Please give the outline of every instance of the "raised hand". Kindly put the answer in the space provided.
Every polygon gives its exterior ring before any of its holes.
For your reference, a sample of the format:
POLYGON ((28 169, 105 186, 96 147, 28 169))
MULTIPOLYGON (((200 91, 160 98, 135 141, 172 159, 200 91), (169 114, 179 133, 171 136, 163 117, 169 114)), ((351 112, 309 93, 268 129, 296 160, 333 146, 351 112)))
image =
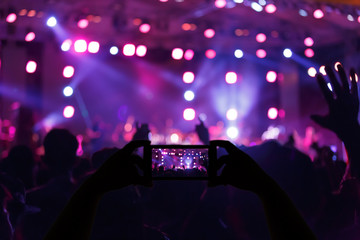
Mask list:
POLYGON ((199 118, 200 124, 196 125, 195 130, 198 135, 199 139, 205 144, 209 144, 209 132, 207 128, 205 126, 203 121, 199 118))
POLYGON ((136 123, 136 131, 134 135, 133 136, 132 140, 149 140, 149 134, 150 132, 148 124, 142 124, 140 125, 137 121, 136 123))
POLYGON ((329 89, 323 75, 319 74, 317 76, 317 81, 328 105, 329 109, 329 113, 325 116, 313 115, 310 117, 318 124, 334 132, 343 141, 351 140, 355 131, 359 128, 358 118, 359 108, 358 88, 356 79, 357 77, 354 69, 350 69, 350 86, 349 88, 348 78, 343 67, 339 63, 338 68, 338 79, 332 69, 328 66, 324 67, 330 81, 333 91, 329 89))

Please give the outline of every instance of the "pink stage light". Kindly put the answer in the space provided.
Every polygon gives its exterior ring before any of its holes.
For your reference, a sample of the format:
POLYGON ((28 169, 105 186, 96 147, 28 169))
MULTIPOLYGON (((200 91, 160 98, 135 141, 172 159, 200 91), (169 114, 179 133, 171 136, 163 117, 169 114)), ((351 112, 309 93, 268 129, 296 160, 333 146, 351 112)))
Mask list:
POLYGON ((265 42, 267 38, 265 34, 261 33, 260 33, 256 35, 256 41, 260 43, 261 43, 265 42))
POLYGON ((277 77, 277 73, 274 71, 268 71, 266 75, 266 80, 270 83, 272 83, 276 81, 277 77))
POLYGON ((322 10, 318 9, 314 11, 313 14, 314 18, 319 19, 323 18, 324 16, 324 14, 322 10))
POLYGON ((208 59, 212 59, 216 57, 216 51, 212 49, 208 49, 207 51, 206 49, 205 55, 208 59))
POLYGON ((174 48, 172 51, 172 58, 176 60, 180 60, 183 56, 184 52, 183 53, 183 49, 179 48, 174 48))
POLYGON ((186 108, 183 112, 183 117, 186 121, 190 121, 195 119, 196 112, 195 111, 193 108, 186 108))
POLYGON ((123 50, 123 54, 126 56, 131 56, 135 55, 136 49, 134 44, 126 44, 125 46, 124 44, 123 50))
POLYGON ((305 46, 309 47, 313 46, 314 42, 314 40, 310 37, 308 37, 304 39, 304 42, 305 46))
POLYGON ((146 23, 142 24, 139 26, 139 31, 142 33, 148 33, 151 29, 151 28, 150 24, 146 23))
POLYGON ((35 72, 37 68, 37 64, 36 62, 31 60, 32 61, 28 61, 26 65, 26 72, 29 73, 33 73, 35 72))
POLYGON ((63 70, 63 75, 65 78, 69 78, 73 77, 75 70, 73 66, 65 66, 63 70))
POLYGON ((319 71, 322 75, 326 76, 327 74, 325 70, 325 66, 323 64, 319 69, 319 71))
POLYGON ((274 107, 272 107, 268 109, 268 114, 267 112, 268 118, 273 120, 277 118, 278 116, 278 109, 274 107))
POLYGON ((314 56, 314 52, 313 49, 309 48, 307 48, 304 52, 305 56, 309 58, 312 58, 314 56))
POLYGON ((6 22, 10 23, 14 23, 16 21, 17 17, 18 16, 14 13, 10 13, 6 18, 6 22))
POLYGON ((30 42, 34 40, 35 38, 35 33, 33 32, 29 32, 25 37, 25 41, 28 42, 30 42))
POLYGON ((99 42, 95 41, 91 41, 88 45, 88 52, 93 53, 97 53, 99 51, 100 47, 100 46, 99 42))
POLYGON ((64 41, 61 46, 61 50, 64 51, 69 51, 71 47, 72 43, 73 42, 69 39, 68 39, 64 40, 64 41))
POLYGON ((184 55, 184 59, 188 60, 189 61, 193 59, 194 55, 194 51, 190 49, 189 49, 185 51, 184 55))
POLYGON ((146 55, 147 51, 147 47, 143 45, 139 45, 138 47, 137 45, 136 51, 136 55, 140 57, 144 57, 146 55))
POLYGON ((189 84, 193 82, 195 78, 195 76, 193 72, 188 72, 190 71, 186 72, 183 74, 183 81, 184 83, 188 83, 189 84))
POLYGON ((263 49, 258 49, 256 52, 256 56, 259 58, 265 58, 267 54, 265 50, 263 49))
POLYGON ((84 29, 88 27, 89 23, 90 22, 86 19, 80 19, 77 24, 77 25, 79 28, 84 29))
POLYGON ((63 111, 63 116, 66 118, 72 118, 74 116, 75 110, 73 106, 69 105, 65 107, 63 111))
POLYGON ((360 15, 357 19, 357 20, 360 24, 360 15))
POLYGON ((225 76, 225 81, 229 84, 235 84, 237 81, 237 74, 234 72, 227 72, 225 76))
POLYGON ((218 8, 224 8, 225 7, 227 3, 226 0, 216 0, 215 2, 215 6, 218 8))
POLYGON ((268 4, 267 6, 266 4, 265 11, 270 14, 271 14, 275 12, 276 12, 277 9, 275 5, 273 4, 268 4))
POLYGON ((81 39, 80 40, 76 40, 74 44, 74 48, 75 52, 82 53, 86 51, 87 49, 87 42, 85 40, 81 39))
POLYGON ((204 32, 204 36, 207 38, 213 38, 215 34, 215 30, 213 29, 206 29, 204 32))

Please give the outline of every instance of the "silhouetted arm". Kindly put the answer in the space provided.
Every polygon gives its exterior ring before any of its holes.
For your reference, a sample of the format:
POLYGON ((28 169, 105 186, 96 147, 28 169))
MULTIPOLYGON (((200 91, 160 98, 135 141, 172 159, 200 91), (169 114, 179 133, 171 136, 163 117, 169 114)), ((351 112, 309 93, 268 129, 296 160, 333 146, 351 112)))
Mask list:
POLYGON ((150 141, 135 141, 129 143, 122 149, 117 152, 112 156, 91 176, 84 182, 72 197, 44 239, 46 240, 61 239, 89 239, 97 208, 102 197, 105 193, 125 187, 134 184, 150 185, 139 177, 138 172, 134 162, 136 159, 131 155, 134 150, 139 147, 150 144, 150 141))
POLYGON ((270 232, 272 239, 305 239, 317 239, 287 195, 274 180, 261 169, 253 159, 228 141, 212 141, 209 143, 225 148, 229 154, 219 159, 219 160, 225 164, 224 168, 221 174, 219 183, 232 185, 240 189, 251 191, 259 196, 263 204, 270 232))
POLYGON ((200 119, 199 118, 200 124, 196 125, 195 129, 197 134, 198 134, 199 139, 204 143, 202 144, 208 145, 210 141, 209 137, 209 133, 208 129, 204 124, 204 122, 200 119))

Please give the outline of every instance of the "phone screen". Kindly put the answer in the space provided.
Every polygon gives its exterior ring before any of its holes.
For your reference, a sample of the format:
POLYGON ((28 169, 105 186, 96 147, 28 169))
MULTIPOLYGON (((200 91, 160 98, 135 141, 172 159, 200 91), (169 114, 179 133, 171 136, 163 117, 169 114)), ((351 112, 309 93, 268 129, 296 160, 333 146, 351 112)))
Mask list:
POLYGON ((196 179, 203 178, 208 178, 209 156, 209 146, 203 145, 194 146, 176 145, 151 145, 151 151, 152 177, 160 179, 163 178, 167 178, 172 179, 176 178, 181 179, 187 179, 192 178, 196 179))

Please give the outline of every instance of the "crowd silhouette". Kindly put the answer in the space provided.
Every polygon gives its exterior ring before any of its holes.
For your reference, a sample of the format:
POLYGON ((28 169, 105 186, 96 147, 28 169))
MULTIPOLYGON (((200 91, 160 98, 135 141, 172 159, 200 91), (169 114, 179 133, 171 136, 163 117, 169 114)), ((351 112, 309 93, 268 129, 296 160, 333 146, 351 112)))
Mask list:
MULTIPOLYGON (((0 239, 8 240, 67 239, 338 239, 360 239, 359 213, 360 203, 360 128, 358 119, 359 105, 357 78, 355 71, 351 68, 349 78, 342 66, 338 65, 337 73, 329 65, 325 69, 333 90, 328 89, 326 77, 317 74, 317 81, 328 106, 328 112, 325 116, 315 115, 310 116, 317 124, 333 132, 344 144, 348 158, 347 164, 336 156, 329 146, 320 146, 315 142, 311 147, 316 153, 314 160, 294 147, 292 136, 284 146, 273 139, 254 146, 237 146, 225 140, 210 140, 208 130, 203 121, 194 128, 203 144, 221 148, 224 152, 215 160, 219 176, 200 181, 191 180, 177 181, 155 181, 141 174, 147 167, 143 157, 135 154, 135 149, 150 146, 148 124, 137 125, 133 140, 120 149, 108 147, 97 151, 89 159, 76 157, 78 143, 76 137, 66 129, 52 129, 43 140, 44 154, 40 162, 35 162, 31 148, 24 146, 15 146, 9 152, 8 156, 0 161, 0 239)), ((175 171, 166 172, 163 168, 163 174, 175 174, 175 171)), ((183 176, 187 171, 179 169, 183 176)))

